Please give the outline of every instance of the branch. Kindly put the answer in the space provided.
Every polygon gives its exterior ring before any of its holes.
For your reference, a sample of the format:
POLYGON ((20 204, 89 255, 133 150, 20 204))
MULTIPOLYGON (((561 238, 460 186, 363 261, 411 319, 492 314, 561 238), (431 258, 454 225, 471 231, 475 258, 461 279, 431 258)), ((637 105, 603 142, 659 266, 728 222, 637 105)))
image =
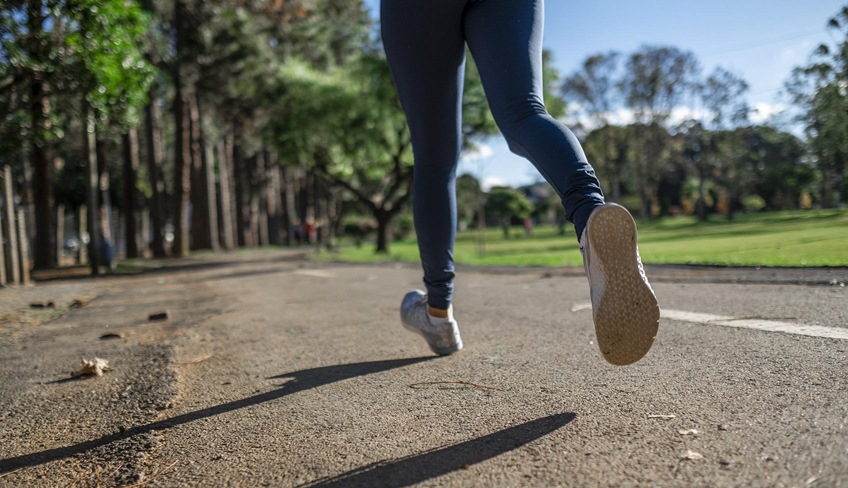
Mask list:
POLYGON ((329 172, 326 167, 326 158, 320 156, 316 153, 316 161, 318 164, 314 167, 333 183, 349 191, 360 201, 375 211, 377 210, 377 207, 371 199, 359 189, 355 187, 348 182, 329 172))

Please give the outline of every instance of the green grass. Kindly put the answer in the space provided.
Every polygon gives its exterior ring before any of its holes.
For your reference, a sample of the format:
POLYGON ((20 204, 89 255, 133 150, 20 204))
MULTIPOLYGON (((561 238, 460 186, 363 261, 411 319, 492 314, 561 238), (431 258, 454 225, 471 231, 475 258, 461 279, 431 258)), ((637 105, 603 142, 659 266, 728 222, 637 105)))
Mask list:
MULTIPOLYGON (((645 263, 666 263, 731 266, 848 266, 848 209, 760 213, 740 215, 731 221, 719 216, 702 223, 691 217, 679 217, 639 223, 640 252, 645 263)), ((560 236, 555 227, 543 226, 535 229, 532 237, 526 237, 518 226, 511 231, 512 239, 504 240, 500 229, 488 229, 482 233, 475 231, 462 232, 458 235, 455 250, 455 261, 461 264, 500 266, 582 266, 582 259, 570 225, 565 236, 560 236)), ((373 244, 365 244, 360 248, 345 244, 336 252, 319 254, 316 259, 362 262, 403 261, 418 261, 418 251, 414 238, 391 243, 389 255, 375 255, 373 244)))

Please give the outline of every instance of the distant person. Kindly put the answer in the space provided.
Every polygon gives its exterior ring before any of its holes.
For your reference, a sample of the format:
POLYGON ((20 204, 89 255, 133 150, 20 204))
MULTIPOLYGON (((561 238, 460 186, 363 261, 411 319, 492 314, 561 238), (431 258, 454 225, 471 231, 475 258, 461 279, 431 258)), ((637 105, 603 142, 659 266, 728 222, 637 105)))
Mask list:
POLYGON ((381 19, 383 44, 410 130, 414 154, 413 213, 427 293, 415 290, 404 296, 401 306, 401 324, 424 337, 435 354, 452 354, 463 347, 451 304, 455 277, 453 255, 456 226, 455 176, 462 143, 461 110, 466 43, 477 64, 490 108, 512 151, 530 160, 560 196, 567 219, 575 224, 590 285, 597 340, 604 358, 614 364, 629 364, 646 355, 658 330, 659 308, 640 261, 634 220, 625 208, 605 201, 599 182, 572 132, 548 114, 542 100, 542 40, 544 4, 542 0, 381 0, 381 19))

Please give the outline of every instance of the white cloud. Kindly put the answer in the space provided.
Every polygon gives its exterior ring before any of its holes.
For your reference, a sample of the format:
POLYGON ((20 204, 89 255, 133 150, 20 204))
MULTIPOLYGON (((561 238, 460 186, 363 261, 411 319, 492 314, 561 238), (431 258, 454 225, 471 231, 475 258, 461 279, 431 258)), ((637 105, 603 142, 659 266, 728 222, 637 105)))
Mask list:
POLYGON ((488 177, 484 177, 482 181, 481 186, 483 190, 488 192, 491 188, 499 186, 509 186, 508 182, 504 179, 499 177, 492 176, 488 177))
POLYGON ((782 112, 787 108, 785 104, 779 103, 774 104, 765 102, 758 102, 753 105, 753 109, 754 109, 750 115, 750 121, 756 124, 761 123, 782 112))
POLYGON ((471 151, 464 151, 460 158, 462 162, 467 163, 486 159, 490 157, 494 154, 492 147, 486 144, 477 144, 476 149, 471 151))

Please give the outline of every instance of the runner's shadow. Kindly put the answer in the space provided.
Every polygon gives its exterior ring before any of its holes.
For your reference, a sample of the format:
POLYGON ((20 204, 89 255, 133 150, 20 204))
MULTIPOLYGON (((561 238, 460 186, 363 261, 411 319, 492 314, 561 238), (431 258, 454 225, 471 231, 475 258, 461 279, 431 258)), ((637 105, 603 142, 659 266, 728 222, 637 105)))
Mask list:
POLYGON ((291 394, 345 380, 386 371, 437 358, 437 356, 364 362, 313 368, 275 376, 266 379, 293 378, 276 389, 242 399, 179 415, 174 417, 127 429, 123 432, 110 434, 97 439, 86 441, 73 445, 8 458, 0 460, 0 474, 26 467, 39 465, 77 455, 102 446, 138 435, 171 428, 187 423, 275 400, 291 394))
POLYGON ((337 487, 406 486, 426 481, 492 458, 513 450, 556 431, 576 418, 575 413, 562 413, 545 417, 514 426, 485 436, 420 454, 395 460, 378 462, 330 478, 326 478, 303 486, 324 488, 337 487))

